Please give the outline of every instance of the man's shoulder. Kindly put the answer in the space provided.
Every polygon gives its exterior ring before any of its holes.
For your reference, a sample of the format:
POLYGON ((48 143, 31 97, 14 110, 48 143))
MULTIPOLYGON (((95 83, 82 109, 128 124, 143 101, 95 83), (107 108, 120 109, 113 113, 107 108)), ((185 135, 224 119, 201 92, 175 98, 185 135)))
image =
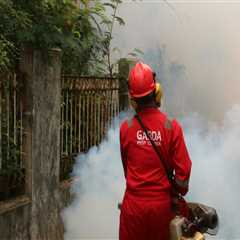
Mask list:
POLYGON ((181 129, 181 125, 176 118, 174 118, 170 117, 167 113, 163 112, 160 112, 162 116, 164 123, 164 127, 167 129, 172 130, 176 130, 181 129))
POLYGON ((124 119, 126 120, 123 120, 120 126, 120 136, 121 144, 124 140, 125 141, 129 131, 128 132, 129 128, 129 123, 128 119, 124 119))
POLYGON ((120 125, 120 131, 123 131, 128 128, 128 119, 126 119, 122 121, 120 125))
POLYGON ((173 120, 172 118, 172 124, 173 128, 177 129, 181 129, 182 128, 181 125, 178 120, 174 118, 173 120))
POLYGON ((173 119, 170 118, 167 113, 160 111, 159 110, 162 121, 161 119, 162 123, 163 121, 164 128, 169 129, 167 130, 172 130, 173 128, 173 119))
POLYGON ((181 125, 178 120, 174 118, 174 119, 171 120, 172 131, 173 131, 174 136, 182 136, 183 134, 183 130, 181 125))
POLYGON ((125 116, 125 117, 122 121, 120 125, 120 131, 123 130, 128 129, 132 125, 135 114, 133 112, 129 111, 125 116))

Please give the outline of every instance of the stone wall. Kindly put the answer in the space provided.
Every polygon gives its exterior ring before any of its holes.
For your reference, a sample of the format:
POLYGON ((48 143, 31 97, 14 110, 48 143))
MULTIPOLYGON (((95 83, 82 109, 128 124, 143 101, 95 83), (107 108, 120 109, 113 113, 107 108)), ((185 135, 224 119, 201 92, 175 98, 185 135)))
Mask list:
POLYGON ((30 224, 30 220, 29 216, 31 204, 30 206, 30 199, 26 197, 21 197, 17 199, 16 199, 3 203, 0 204, 0 239, 3 240, 12 240, 16 239, 21 240, 26 240, 30 239, 29 228, 30 224))
MULTIPOLYGON (((43 239, 54 240, 63 239, 64 226, 61 221, 59 214, 63 208, 67 206, 71 201, 73 197, 70 192, 70 188, 71 182, 67 181, 62 183, 59 187, 59 192, 58 199, 56 199, 58 207, 57 209, 58 213, 54 215, 56 219, 52 222, 58 222, 58 225, 54 224, 57 229, 52 229, 53 225, 49 227, 44 227, 46 231, 44 235, 38 236, 38 238, 35 238, 36 234, 31 232, 32 231, 31 216, 30 218, 31 210, 32 206, 30 198, 26 196, 19 197, 13 200, 7 201, 3 203, 0 203, 0 240, 28 240, 43 239)), ((45 220, 45 217, 40 216, 38 221, 43 225, 45 220)))
POLYGON ((62 209, 67 203, 70 196, 68 191, 69 187, 60 187, 59 179, 60 155, 60 120, 61 92, 61 52, 56 49, 44 54, 39 51, 28 49, 23 52, 20 65, 21 73, 23 76, 23 88, 22 92, 23 100, 23 122, 24 132, 23 143, 24 161, 26 168, 26 195, 10 201, 0 203, 0 240, 6 240, 22 239, 27 240, 43 240, 47 239, 54 240, 62 240, 64 229, 60 214, 62 209))

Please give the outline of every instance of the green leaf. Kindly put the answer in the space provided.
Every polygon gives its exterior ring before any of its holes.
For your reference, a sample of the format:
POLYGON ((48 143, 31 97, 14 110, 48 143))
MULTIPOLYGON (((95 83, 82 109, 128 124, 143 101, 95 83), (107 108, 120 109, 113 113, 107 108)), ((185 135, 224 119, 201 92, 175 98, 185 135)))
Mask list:
POLYGON ((144 55, 144 52, 141 50, 137 48, 136 49, 135 47, 133 51, 141 55, 144 55))
POLYGON ((74 35, 75 37, 80 39, 81 35, 79 31, 74 31, 74 35))
POLYGON ((137 54, 132 52, 127 54, 130 56, 135 57, 136 57, 139 55, 137 54))
POLYGON ((112 50, 112 52, 116 52, 120 54, 121 52, 119 48, 118 47, 114 47, 112 50))
POLYGON ((121 17, 115 16, 114 17, 117 21, 119 24, 120 25, 125 25, 125 22, 124 21, 121 17))
POLYGON ((118 4, 121 4, 122 2, 122 0, 112 0, 110 1, 118 4))
POLYGON ((113 9, 117 8, 116 7, 116 5, 111 3, 103 3, 104 6, 107 6, 113 9))

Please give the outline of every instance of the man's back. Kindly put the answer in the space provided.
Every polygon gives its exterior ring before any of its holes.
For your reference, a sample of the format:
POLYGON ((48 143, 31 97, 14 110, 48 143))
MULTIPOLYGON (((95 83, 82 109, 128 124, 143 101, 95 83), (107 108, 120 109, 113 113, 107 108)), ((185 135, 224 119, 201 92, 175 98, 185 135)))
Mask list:
MULTIPOLYGON (((171 186, 169 182, 165 171, 160 160, 151 143, 135 117, 130 121, 126 121, 121 125, 120 134, 120 138, 122 158, 124 167, 127 185, 127 192, 138 197, 148 198, 161 198, 169 195, 171 186)), ((158 108, 146 108, 138 113, 156 146, 160 148, 162 155, 162 159, 167 165, 169 170, 175 170, 176 176, 179 180, 186 181, 189 177, 191 162, 186 149, 181 128, 177 122, 168 120, 167 116, 161 112, 158 108)))

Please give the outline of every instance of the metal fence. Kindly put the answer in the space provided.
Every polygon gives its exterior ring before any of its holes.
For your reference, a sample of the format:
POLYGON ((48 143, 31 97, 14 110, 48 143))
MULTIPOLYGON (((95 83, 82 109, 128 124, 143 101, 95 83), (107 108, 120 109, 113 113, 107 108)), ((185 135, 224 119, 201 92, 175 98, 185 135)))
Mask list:
POLYGON ((16 74, 11 73, 0 75, 0 200, 7 198, 13 195, 18 194, 24 190, 24 164, 22 156, 22 141, 23 137, 22 118, 22 103, 20 93, 20 86, 17 80, 16 74))
MULTIPOLYGON (((61 145, 60 180, 68 178, 73 166, 74 158, 77 154, 87 152, 89 148, 100 143, 105 136, 113 118, 119 113, 119 80, 114 78, 78 77, 80 76, 62 76, 62 93, 61 116, 61 126, 60 130, 61 136, 61 145)), ((23 99, 21 95, 21 85, 17 78, 16 74, 7 74, 5 75, 0 75, 0 200, 6 199, 17 194, 24 192, 25 178, 25 168, 23 150, 23 139, 24 135, 23 126, 23 99)))
POLYGON ((112 78, 81 77, 78 76, 62 76, 62 95, 61 118, 61 171, 60 178, 63 179, 67 178, 71 170, 73 162, 73 156, 79 153, 86 152, 91 147, 100 143, 104 137, 106 132, 110 125, 112 118, 118 114, 119 110, 119 84, 118 79, 112 78))

